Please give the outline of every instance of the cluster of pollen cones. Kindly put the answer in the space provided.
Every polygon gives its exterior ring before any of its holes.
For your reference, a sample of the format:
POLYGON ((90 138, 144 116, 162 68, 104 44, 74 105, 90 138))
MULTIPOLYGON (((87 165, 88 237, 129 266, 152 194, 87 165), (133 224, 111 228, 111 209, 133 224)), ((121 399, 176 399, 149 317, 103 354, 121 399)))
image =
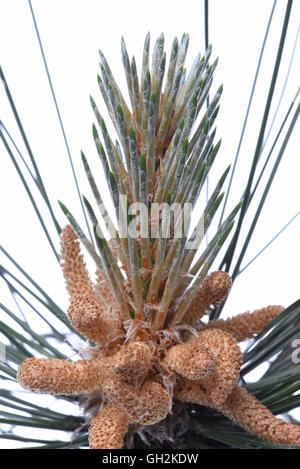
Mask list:
POLYGON ((124 319, 115 304, 113 296, 104 281, 100 271, 97 272, 97 281, 95 285, 90 281, 80 249, 78 239, 69 224, 61 234, 61 254, 63 271, 71 301, 68 314, 72 326, 91 343, 89 350, 89 358, 73 362, 64 360, 28 358, 22 363, 18 371, 18 380, 21 386, 34 392, 56 395, 88 395, 97 391, 102 397, 98 412, 91 420, 89 430, 89 443, 91 448, 102 449, 115 449, 124 447, 124 439, 131 425, 151 426, 165 419, 172 411, 173 402, 177 400, 188 403, 196 403, 216 409, 249 432, 264 440, 283 444, 300 445, 300 427, 288 423, 273 416, 269 410, 238 384, 241 364, 241 354, 238 343, 250 338, 261 331, 284 309, 280 306, 271 306, 249 313, 245 313, 226 320, 216 320, 205 324, 198 321, 226 297, 231 286, 231 279, 225 272, 217 271, 207 276, 198 291, 182 323, 176 327, 157 331, 152 330, 149 324, 135 319, 124 319))

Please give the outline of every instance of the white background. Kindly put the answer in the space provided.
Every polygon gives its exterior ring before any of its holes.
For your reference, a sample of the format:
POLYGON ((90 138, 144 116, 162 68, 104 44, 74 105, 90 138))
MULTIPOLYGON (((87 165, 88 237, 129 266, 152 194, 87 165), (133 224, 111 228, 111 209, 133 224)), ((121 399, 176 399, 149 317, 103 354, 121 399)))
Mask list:
MULTIPOLYGON (((97 87, 98 59, 98 47, 102 49, 121 88, 126 89, 120 54, 120 39, 123 34, 130 56, 134 53, 139 68, 145 34, 150 30, 153 43, 161 31, 165 33, 166 50, 169 51, 174 36, 187 32, 191 35, 187 62, 189 66, 198 51, 204 51, 204 25, 203 2, 198 0, 147 1, 123 0, 98 1, 92 0, 34 0, 33 5, 58 103, 82 192, 92 199, 81 167, 80 148, 84 150, 102 188, 104 180, 93 143, 91 128, 94 117, 88 100, 91 93, 104 114, 104 104, 97 87)), ((63 200, 84 226, 63 139, 46 76, 28 4, 26 0, 0 0, 1 63, 34 154, 37 160, 57 216, 63 226, 65 220, 56 203, 57 199, 63 200)), ((213 92, 223 82, 224 88, 218 120, 218 137, 222 137, 222 145, 210 184, 212 188, 223 169, 234 159, 262 42, 273 2, 269 0, 210 0, 210 41, 213 46, 213 58, 220 57, 214 81, 213 92)), ((1 146, 0 187, 0 242, 63 307, 68 305, 61 274, 5 149, 1 146)), ((300 257, 299 247, 300 221, 300 216, 237 280, 226 306, 225 315, 233 315, 246 310, 271 304, 289 305, 300 297, 299 273, 300 257)), ((299 121, 295 128, 245 260, 250 260, 300 208, 299 168, 300 126, 299 121)), ((229 209, 240 199, 254 152, 278 45, 286 1, 278 0, 246 134, 241 150, 237 173, 229 203, 229 209)), ((292 11, 282 63, 270 116, 270 125, 286 76, 300 19, 300 2, 295 0, 292 11)), ((299 86, 300 57, 298 44, 283 99, 266 149, 270 147, 283 118, 299 86)), ((25 151, 2 87, 0 87, 1 118, 25 155, 25 151)), ((5 287, 0 283, 1 302, 14 309, 11 298, 5 287)), ((279 151, 278 145, 272 157, 273 162, 279 151)))

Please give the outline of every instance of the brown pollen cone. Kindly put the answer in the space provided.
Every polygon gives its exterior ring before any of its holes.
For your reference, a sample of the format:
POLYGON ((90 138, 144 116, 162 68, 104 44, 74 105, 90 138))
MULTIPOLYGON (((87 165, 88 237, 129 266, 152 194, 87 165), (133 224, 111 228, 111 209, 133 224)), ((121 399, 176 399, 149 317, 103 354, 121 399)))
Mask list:
POLYGON ((87 295, 83 296, 78 296, 74 297, 68 310, 68 315, 71 323, 76 330, 85 337, 94 342, 103 346, 110 340, 119 328, 119 321, 111 316, 109 317, 94 296, 87 295))
POLYGON ((140 389, 134 385, 122 378, 111 369, 108 372, 107 377, 103 384, 103 390, 107 398, 112 402, 121 406, 128 416, 130 422, 134 422, 143 425, 152 425, 164 419, 170 411, 171 405, 171 398, 165 389, 160 383, 150 380, 146 381, 140 389))
POLYGON ((124 437, 128 429, 128 419, 126 414, 119 405, 107 405, 104 409, 100 410, 96 417, 92 419, 89 429, 89 445, 91 449, 122 449, 124 444, 124 437))
POLYGON ((268 409, 253 396, 246 391, 246 389, 237 386, 220 409, 222 413, 238 424, 248 432, 253 434, 262 439, 276 443, 290 445, 300 445, 300 426, 288 423, 275 417, 268 409))
POLYGON ((238 380, 241 364, 241 352, 235 340, 226 332, 215 329, 208 329, 199 333, 199 340, 206 344, 215 359, 215 364, 213 369, 207 376, 195 381, 188 380, 183 378, 179 380, 175 389, 175 397, 180 400, 187 402, 196 403, 213 407, 218 407, 225 401, 236 385, 238 380))
POLYGON ((191 343, 182 344, 171 347, 167 352, 164 361, 167 366, 178 374, 190 380, 198 380, 208 373, 213 369, 215 362, 214 356, 206 346, 199 341, 191 343))
POLYGON ((249 339, 260 332, 284 310, 283 306, 275 305, 277 306, 270 306, 259 309, 252 312, 247 312, 225 320, 215 320, 202 327, 201 330, 210 328, 223 330, 229 333, 239 342, 249 339))
POLYGON ((142 378, 146 376, 149 371, 151 367, 152 361, 152 353, 149 347, 146 343, 142 342, 133 342, 122 348, 113 358, 113 368, 115 372, 122 377, 128 382, 138 384, 142 378))
POLYGON ((79 360, 75 362, 69 362, 65 360, 55 359, 44 359, 28 358, 22 362, 18 370, 17 377, 19 383, 23 388, 28 389, 34 392, 47 393, 54 395, 68 395, 79 394, 101 389, 101 384, 103 376, 103 363, 99 360, 79 360))
POLYGON ((226 272, 220 271, 216 271, 207 276, 196 293, 187 312, 184 317, 182 322, 193 325, 204 315, 210 311, 212 307, 217 307, 228 295, 232 283, 231 278, 226 272))
POLYGON ((88 295, 93 295, 93 290, 90 281, 88 273, 86 269, 82 254, 80 252, 79 242, 77 236, 69 224, 62 231, 60 240, 61 242, 61 264, 68 292, 71 300, 76 296, 90 294, 88 295))

